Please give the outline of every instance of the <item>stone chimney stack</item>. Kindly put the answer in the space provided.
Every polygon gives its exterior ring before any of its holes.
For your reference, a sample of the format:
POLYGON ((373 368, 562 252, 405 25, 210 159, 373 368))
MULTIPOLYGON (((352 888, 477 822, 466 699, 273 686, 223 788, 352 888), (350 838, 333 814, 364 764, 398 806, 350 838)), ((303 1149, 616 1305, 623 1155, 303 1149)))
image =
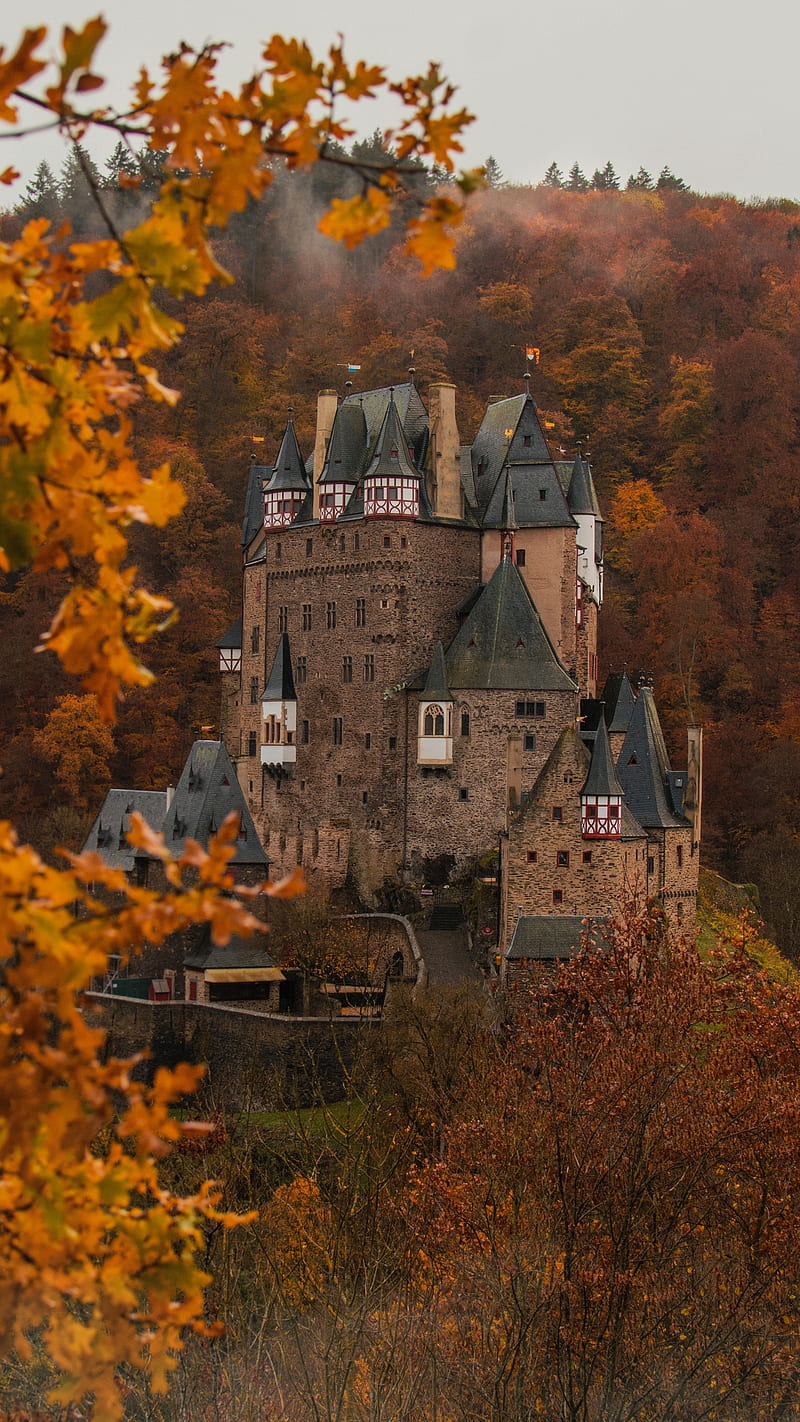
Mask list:
POLYGON ((319 487, 317 482, 322 471, 328 444, 339 401, 337 391, 328 389, 320 392, 317 399, 317 418, 313 462, 313 518, 319 518, 319 487))
POLYGON ((460 440, 456 422, 455 407, 456 386, 448 383, 436 383, 428 388, 429 419, 431 436, 429 460, 434 511, 437 516, 458 519, 463 518, 463 502, 460 473, 460 440))

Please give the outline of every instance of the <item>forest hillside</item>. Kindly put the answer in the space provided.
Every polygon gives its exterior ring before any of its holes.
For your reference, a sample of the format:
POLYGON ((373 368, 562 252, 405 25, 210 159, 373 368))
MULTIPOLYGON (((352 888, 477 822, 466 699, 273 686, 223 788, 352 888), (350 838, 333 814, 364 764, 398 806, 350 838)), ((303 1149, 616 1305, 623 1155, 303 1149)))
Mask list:
MULTIPOLYGON (((699 195, 674 185, 576 190, 546 183, 523 189, 498 185, 473 198, 459 239, 457 269, 422 281, 400 255, 399 226, 352 253, 318 235, 314 219, 335 188, 354 180, 318 166, 311 175, 279 171, 265 198, 231 221, 216 250, 234 283, 181 307, 186 337, 162 362, 160 378, 183 393, 177 407, 150 407, 137 418, 138 451, 147 465, 171 459, 188 496, 184 513, 162 532, 141 529, 132 540, 149 584, 177 601, 182 615, 149 650, 156 687, 128 695, 113 733, 95 720, 51 655, 30 656, 47 609, 60 598, 59 573, 13 575, 0 590, 5 669, 0 728, 4 748, 0 811, 43 848, 79 840, 108 783, 155 787, 174 780, 200 727, 217 725, 219 710, 214 642, 234 616, 239 580, 238 526, 254 438, 261 463, 274 459, 289 404, 304 453, 310 450, 317 390, 345 384, 347 363, 364 389, 404 379, 411 364, 422 392, 435 378, 455 381, 462 440, 471 440, 485 401, 521 390, 526 344, 541 351, 532 383, 556 457, 571 457, 578 439, 588 448, 607 525, 607 599, 601 621, 601 668, 652 675, 669 740, 680 763, 688 720, 705 726, 704 860, 729 878, 757 883, 763 911, 785 953, 800 953, 800 543, 798 459, 800 396, 800 205, 699 195)), ((32 217, 69 221, 80 235, 99 230, 99 217, 73 158, 57 178, 42 164, 16 208, 0 220, 9 239, 32 217)), ((129 156, 119 152, 97 179, 110 211, 128 223, 149 192, 123 186, 129 156)), ((436 178, 420 170, 420 188, 436 178)))

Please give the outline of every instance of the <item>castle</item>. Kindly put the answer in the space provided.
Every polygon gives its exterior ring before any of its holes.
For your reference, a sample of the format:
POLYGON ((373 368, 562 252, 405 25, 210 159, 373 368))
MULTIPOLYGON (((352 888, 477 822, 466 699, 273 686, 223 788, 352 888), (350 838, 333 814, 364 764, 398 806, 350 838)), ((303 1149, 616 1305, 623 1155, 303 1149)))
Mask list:
POLYGON ((658 898, 673 921, 694 916, 700 831, 700 732, 691 730, 688 770, 671 770, 650 687, 634 690, 625 675, 612 677, 598 700, 597 622, 603 591, 603 522, 587 459, 553 460, 527 379, 524 393, 490 403, 471 447, 459 441, 453 385, 432 384, 425 405, 414 383, 339 397, 330 389, 319 394, 314 451, 304 459, 290 417, 274 465, 250 468, 242 533, 242 615, 218 644, 222 689, 221 732, 275 875, 302 863, 311 885, 328 891, 350 881, 368 902, 384 884, 420 880, 443 855, 463 869, 499 850, 501 873, 500 939, 508 961, 563 953, 563 943, 578 936, 582 919, 607 913, 627 892, 658 898))

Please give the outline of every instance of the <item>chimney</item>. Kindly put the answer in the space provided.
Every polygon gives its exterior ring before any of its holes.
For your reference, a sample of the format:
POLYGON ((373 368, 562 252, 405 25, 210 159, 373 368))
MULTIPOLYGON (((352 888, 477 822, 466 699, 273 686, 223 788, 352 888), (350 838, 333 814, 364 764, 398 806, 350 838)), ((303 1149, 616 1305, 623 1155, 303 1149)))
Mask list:
POLYGON ((166 788, 166 811, 168 812, 172 803, 174 795, 175 787, 169 784, 166 788))
POLYGON ((338 408, 338 393, 331 389, 319 392, 317 400, 317 419, 313 461, 313 518, 319 518, 319 489, 318 482, 323 466, 334 419, 338 408))
POLYGON ((460 439, 456 423, 455 406, 456 386, 448 383, 436 383, 428 388, 429 419, 431 436, 429 456, 434 513, 440 517, 459 519, 463 518, 463 502, 460 472, 460 439))

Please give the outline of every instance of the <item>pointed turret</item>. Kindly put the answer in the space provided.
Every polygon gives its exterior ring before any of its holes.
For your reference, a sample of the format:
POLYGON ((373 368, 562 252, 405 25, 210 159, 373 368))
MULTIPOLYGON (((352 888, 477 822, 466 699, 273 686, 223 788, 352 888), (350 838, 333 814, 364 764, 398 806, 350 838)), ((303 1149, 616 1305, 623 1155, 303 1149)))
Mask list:
POLYGON ((683 827, 685 823, 683 817, 676 815, 671 806, 672 797, 669 788, 670 766, 651 687, 644 686, 640 689, 617 764, 617 775, 625 796, 626 803, 638 822, 646 828, 662 828, 683 827))
POLYGON ((264 491, 264 525, 269 529, 285 527, 294 521, 311 491, 311 487, 294 430, 292 416, 290 412, 277 460, 264 491))
POLYGON ((452 725, 453 701, 449 688, 443 643, 436 641, 433 658, 419 704, 417 762, 421 765, 446 765, 452 763, 453 755, 452 725))
POLYGON ((367 433, 363 410, 357 404, 345 403, 339 407, 335 417, 319 481, 319 519, 322 524, 335 521, 344 510, 358 482, 363 465, 367 433))
POLYGON ((272 471, 269 467, 253 463, 249 471, 240 541, 243 549, 247 549, 255 536, 264 527, 264 486, 272 471))
POLYGON ((601 713, 592 750, 592 758, 588 774, 581 791, 581 833, 584 838, 619 838, 621 831, 623 790, 616 776, 604 714, 601 713))
POLYGON ((579 446, 574 463, 567 494, 568 508, 578 526, 576 538, 578 553, 577 569, 579 578, 586 584, 599 606, 602 602, 603 588, 603 521, 593 482, 589 464, 583 457, 579 446))
POLYGON ((296 751, 297 697, 293 678, 288 634, 282 633, 267 683, 261 698, 263 729, 263 742, 261 746, 261 763, 279 774, 284 767, 296 763, 296 751))
POLYGON ((483 528, 501 528, 505 512, 506 470, 511 476, 516 520, 519 528, 550 527, 574 528, 575 524, 544 436, 535 403, 529 395, 522 395, 489 404, 472 448, 472 460, 478 515, 483 528))
POLYGON ((364 477, 363 492, 365 517, 380 516, 415 518, 421 512, 430 513, 423 480, 415 466, 392 393, 377 440, 372 461, 364 477))

